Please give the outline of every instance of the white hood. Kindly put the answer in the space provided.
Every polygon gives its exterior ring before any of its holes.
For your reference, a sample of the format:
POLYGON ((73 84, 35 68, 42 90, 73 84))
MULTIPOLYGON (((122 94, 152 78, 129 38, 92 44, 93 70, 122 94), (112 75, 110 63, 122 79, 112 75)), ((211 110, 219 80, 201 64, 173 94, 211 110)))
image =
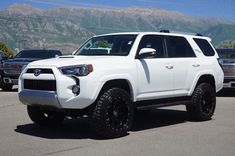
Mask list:
POLYGON ((70 55, 68 56, 64 56, 56 58, 48 59, 43 60, 35 61, 29 64, 29 66, 53 66, 58 67, 69 66, 85 64, 97 64, 95 63, 100 62, 105 63, 106 61, 110 62, 117 61, 119 62, 128 57, 124 56, 76 56, 70 55))

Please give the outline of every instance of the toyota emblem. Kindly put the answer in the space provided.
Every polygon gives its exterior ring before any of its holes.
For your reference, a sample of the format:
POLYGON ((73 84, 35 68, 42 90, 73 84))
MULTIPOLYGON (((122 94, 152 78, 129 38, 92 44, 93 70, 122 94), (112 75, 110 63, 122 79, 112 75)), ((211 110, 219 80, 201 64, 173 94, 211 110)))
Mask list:
POLYGON ((36 69, 35 68, 34 73, 35 76, 39 76, 41 73, 41 69, 36 69))

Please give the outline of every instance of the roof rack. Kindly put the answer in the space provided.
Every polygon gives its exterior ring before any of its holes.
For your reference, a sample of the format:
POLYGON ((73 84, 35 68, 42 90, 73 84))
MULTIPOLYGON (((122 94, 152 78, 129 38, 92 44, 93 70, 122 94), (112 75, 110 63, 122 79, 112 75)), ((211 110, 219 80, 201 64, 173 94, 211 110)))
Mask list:
POLYGON ((175 33, 180 34, 191 35, 200 36, 204 36, 202 34, 198 33, 184 32, 176 31, 164 30, 160 30, 160 32, 165 33, 175 33))
POLYGON ((165 33, 170 33, 170 31, 168 30, 160 30, 160 32, 165 33))

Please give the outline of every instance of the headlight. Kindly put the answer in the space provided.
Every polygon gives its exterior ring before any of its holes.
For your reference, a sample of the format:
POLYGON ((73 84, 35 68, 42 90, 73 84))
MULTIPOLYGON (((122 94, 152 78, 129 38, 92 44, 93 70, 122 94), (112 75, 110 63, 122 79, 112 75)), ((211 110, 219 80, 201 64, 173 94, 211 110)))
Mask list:
POLYGON ((93 66, 91 65, 80 65, 76 66, 72 66, 62 67, 58 69, 60 70, 62 74, 67 75, 83 76, 85 76, 92 72, 93 70, 93 66))

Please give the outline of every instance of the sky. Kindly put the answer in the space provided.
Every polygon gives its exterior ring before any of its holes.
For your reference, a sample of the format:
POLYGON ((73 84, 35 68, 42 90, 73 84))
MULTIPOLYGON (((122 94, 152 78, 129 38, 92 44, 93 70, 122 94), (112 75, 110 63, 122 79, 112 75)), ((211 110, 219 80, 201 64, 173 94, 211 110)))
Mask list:
POLYGON ((235 24, 235 0, 1 0, 0 5, 0 10, 4 10, 12 4, 17 3, 24 3, 32 5, 32 6, 44 9, 52 8, 60 6, 77 6, 98 7, 111 8, 134 7, 148 7, 162 9, 172 11, 177 11, 187 15, 197 17, 210 18, 221 19, 231 21, 235 24))

